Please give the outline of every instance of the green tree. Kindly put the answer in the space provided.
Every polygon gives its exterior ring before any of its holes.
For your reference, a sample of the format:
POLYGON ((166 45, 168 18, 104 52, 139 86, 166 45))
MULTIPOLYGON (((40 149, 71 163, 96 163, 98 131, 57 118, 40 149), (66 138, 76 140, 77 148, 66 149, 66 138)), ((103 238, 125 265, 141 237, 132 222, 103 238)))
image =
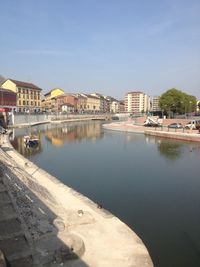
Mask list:
POLYGON ((195 111, 196 103, 196 97, 189 95, 181 91, 174 88, 172 88, 161 95, 159 102, 159 105, 161 109, 169 115, 170 118, 173 113, 182 114, 187 113, 195 111))

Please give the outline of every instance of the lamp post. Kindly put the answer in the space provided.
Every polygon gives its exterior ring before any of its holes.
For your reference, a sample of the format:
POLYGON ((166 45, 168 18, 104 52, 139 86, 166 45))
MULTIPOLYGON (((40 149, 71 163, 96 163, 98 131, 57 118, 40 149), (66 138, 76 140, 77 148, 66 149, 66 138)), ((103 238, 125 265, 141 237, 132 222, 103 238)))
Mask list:
POLYGON ((189 105, 190 117, 192 117, 191 112, 192 114, 192 110, 191 107, 192 101, 189 101, 189 105))

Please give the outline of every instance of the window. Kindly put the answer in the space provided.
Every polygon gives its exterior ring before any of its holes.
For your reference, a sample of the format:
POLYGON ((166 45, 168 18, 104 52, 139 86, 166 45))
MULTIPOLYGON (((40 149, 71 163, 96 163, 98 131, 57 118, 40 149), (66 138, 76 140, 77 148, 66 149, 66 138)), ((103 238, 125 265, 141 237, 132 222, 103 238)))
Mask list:
POLYGON ((23 100, 23 105, 25 105, 25 100, 23 100))

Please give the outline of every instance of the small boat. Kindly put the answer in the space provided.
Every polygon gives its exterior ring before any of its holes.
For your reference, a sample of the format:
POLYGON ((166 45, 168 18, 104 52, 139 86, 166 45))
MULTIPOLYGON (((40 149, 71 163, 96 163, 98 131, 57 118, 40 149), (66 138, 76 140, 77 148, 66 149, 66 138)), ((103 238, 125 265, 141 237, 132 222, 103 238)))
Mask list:
POLYGON ((112 120, 119 120, 119 117, 118 116, 114 116, 113 115, 112 120))
POLYGON ((24 142, 26 146, 32 147, 36 147, 39 143, 39 138, 36 136, 24 136, 24 142))

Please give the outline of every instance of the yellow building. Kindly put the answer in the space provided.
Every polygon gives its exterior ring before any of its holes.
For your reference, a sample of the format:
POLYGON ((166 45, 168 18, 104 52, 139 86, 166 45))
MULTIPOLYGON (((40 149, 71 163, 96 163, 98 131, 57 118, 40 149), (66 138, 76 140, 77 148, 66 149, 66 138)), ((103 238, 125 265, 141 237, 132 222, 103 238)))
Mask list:
POLYGON ((100 98, 97 96, 95 96, 87 94, 76 94, 77 100, 77 109, 79 113, 98 113, 100 110, 100 98))
POLYGON ((6 82, 5 80, 1 86, 1 87, 5 89, 8 89, 16 93, 17 93, 17 111, 21 112, 28 111, 40 111, 41 107, 41 91, 42 89, 35 85, 31 83, 19 81, 11 79, 7 79, 6 82))
POLYGON ((64 90, 63 90, 59 88, 55 88, 53 89, 44 95, 44 99, 42 101, 42 107, 43 111, 51 112, 55 112, 59 111, 57 109, 57 97, 58 97, 65 94, 64 90))
POLYGON ((87 98, 86 95, 80 94, 75 94, 75 95, 77 98, 77 109, 79 113, 82 113, 86 111, 87 102, 87 98))
POLYGON ((87 97, 86 102, 86 112, 98 113, 100 110, 100 99, 99 97, 87 94, 84 95, 87 97))

